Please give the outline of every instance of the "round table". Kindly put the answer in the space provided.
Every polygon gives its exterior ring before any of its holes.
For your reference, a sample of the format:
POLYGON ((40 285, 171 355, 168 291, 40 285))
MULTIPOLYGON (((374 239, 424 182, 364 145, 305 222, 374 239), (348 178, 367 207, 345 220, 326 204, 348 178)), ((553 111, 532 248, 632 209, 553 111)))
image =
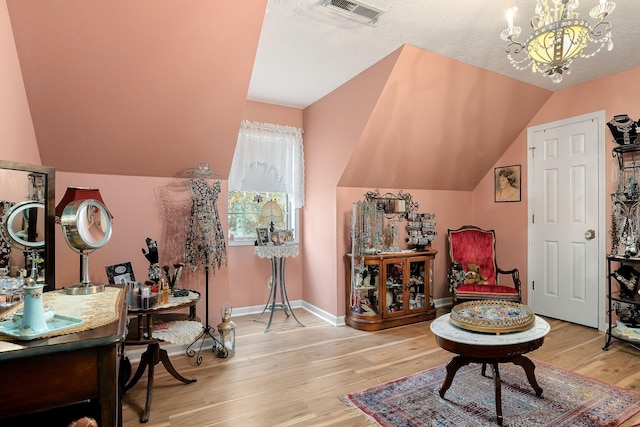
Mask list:
POLYGON ((439 393, 442 398, 451 385, 457 371, 462 367, 471 363, 482 363, 482 375, 486 376, 486 365, 491 364, 494 376, 497 423, 502 426, 501 384, 498 366, 499 363, 513 363, 523 367, 528 380, 537 396, 541 396, 543 391, 538 384, 534 374, 535 364, 528 358, 523 355, 538 348, 544 343, 544 338, 550 330, 549 324, 542 318, 535 316, 535 323, 531 328, 524 331, 499 334, 482 333, 466 330, 453 325, 449 319, 450 315, 446 314, 436 319, 431 323, 430 328, 435 336, 436 342, 441 348, 456 354, 446 366, 447 373, 439 393))
POLYGON ((274 310, 283 310, 288 318, 290 313, 300 326, 304 326, 297 318, 290 305, 286 291, 285 278, 285 264, 286 258, 299 255, 299 245, 295 244, 284 244, 282 245, 276 245, 254 246, 254 253, 261 258, 269 258, 271 262, 272 279, 270 296, 261 314, 256 320, 260 318, 268 308, 270 311, 270 317, 265 332, 269 331, 272 322, 274 310), (281 303, 276 303, 278 288, 280 291, 281 299, 281 303))

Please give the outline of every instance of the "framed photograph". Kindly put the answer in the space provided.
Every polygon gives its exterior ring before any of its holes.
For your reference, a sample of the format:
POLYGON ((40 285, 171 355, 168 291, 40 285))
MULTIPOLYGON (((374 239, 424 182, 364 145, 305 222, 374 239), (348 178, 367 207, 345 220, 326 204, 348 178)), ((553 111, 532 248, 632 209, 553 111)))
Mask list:
POLYGON ((495 167, 494 172, 495 185, 494 192, 494 199, 496 203, 501 202, 521 202, 521 165, 509 165, 511 166, 495 167))
POLYGON ((269 232, 269 241, 274 245, 283 245, 287 239, 287 232, 283 230, 275 230, 277 231, 269 232))
POLYGON ((257 237, 257 244, 260 246, 266 246, 269 241, 269 233, 267 228, 258 228, 256 229, 257 237))
POLYGON ((105 267, 108 278, 110 284, 119 284, 135 282, 135 279, 131 263, 129 262, 122 263, 105 267))

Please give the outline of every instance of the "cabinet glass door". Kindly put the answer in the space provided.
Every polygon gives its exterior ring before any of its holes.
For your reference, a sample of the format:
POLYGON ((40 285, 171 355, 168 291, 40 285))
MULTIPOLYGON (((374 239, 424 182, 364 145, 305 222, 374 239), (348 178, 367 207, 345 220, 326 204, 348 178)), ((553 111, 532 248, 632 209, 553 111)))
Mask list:
POLYGON ((428 308, 429 296, 429 261, 425 259, 421 259, 417 260, 409 260, 409 272, 407 294, 409 301, 408 311, 423 311, 428 308))
POLYGON ((379 316, 381 312, 380 309, 380 302, 378 293, 380 276, 380 263, 370 264, 365 263, 363 271, 356 273, 354 282, 352 285, 352 293, 350 297, 351 302, 350 307, 352 313, 364 316, 379 316))
POLYGON ((399 314, 404 314, 405 308, 405 302, 404 287, 405 283, 404 270, 404 264, 403 260, 389 260, 384 262, 384 266, 386 283, 385 306, 384 305, 385 313, 390 314, 396 313, 399 314))

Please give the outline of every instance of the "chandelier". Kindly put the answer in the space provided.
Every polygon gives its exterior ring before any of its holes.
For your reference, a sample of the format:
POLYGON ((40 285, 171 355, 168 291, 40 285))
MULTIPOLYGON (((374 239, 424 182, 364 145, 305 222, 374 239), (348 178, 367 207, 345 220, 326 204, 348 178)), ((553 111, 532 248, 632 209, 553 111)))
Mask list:
POLYGON ((611 34, 612 24, 604 20, 615 8, 615 3, 611 1, 599 0, 599 4, 592 8, 589 15, 598 21, 593 25, 587 21, 580 18, 576 10, 579 4, 579 0, 536 0, 535 16, 530 21, 533 31, 523 43, 515 39, 521 34, 521 28, 514 25, 514 14, 517 8, 509 8, 506 15, 508 27, 501 34, 501 39, 508 42, 505 50, 509 60, 516 69, 523 70, 531 66, 533 72, 538 72, 551 78, 554 83, 561 83, 564 74, 570 74, 569 68, 574 58, 578 57, 589 58, 601 50, 606 43, 609 51, 613 49, 611 34), (590 53, 586 53, 585 48, 591 43, 593 44, 590 53))

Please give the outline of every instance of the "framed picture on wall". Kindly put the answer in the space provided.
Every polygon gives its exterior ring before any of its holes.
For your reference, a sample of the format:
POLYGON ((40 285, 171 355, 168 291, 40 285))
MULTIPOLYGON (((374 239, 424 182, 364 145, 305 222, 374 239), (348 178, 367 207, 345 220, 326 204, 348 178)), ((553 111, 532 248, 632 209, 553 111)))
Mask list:
POLYGON ((496 203, 501 202, 521 202, 521 165, 509 165, 511 166, 496 167, 494 170, 495 188, 494 193, 494 200, 496 203))
POLYGON ((108 278, 110 284, 119 284, 135 282, 135 279, 131 263, 129 262, 122 263, 105 267, 108 278))

